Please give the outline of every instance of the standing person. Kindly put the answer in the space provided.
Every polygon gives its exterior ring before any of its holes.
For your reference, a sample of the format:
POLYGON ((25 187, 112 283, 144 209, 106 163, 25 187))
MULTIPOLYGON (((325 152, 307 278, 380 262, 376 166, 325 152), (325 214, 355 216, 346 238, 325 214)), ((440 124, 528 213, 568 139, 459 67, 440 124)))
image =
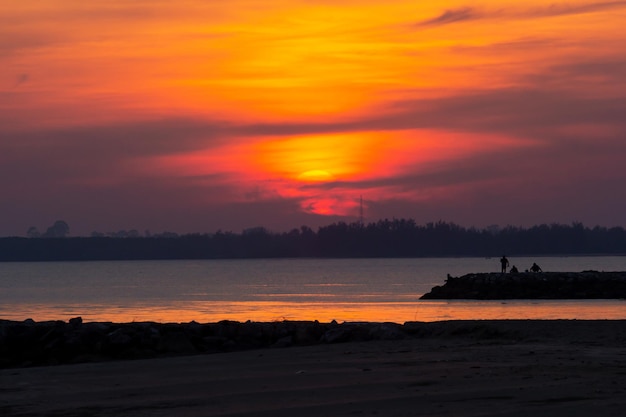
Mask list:
POLYGON ((509 262, 504 254, 500 260, 501 266, 501 271, 502 273, 506 273, 509 265, 509 262))

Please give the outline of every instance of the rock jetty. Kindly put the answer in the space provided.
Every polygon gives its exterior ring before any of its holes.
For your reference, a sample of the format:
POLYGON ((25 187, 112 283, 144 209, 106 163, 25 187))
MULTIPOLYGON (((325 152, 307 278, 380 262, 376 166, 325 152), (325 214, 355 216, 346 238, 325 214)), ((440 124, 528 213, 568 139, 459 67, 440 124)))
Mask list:
POLYGON ((257 349, 281 349, 296 346, 327 345, 340 343, 359 342, 427 340, 465 340, 485 341, 503 343, 517 343, 525 339, 536 341, 538 337, 574 337, 578 341, 613 343, 623 346, 626 339, 626 321, 588 320, 529 321, 525 320, 459 320, 455 321, 390 323, 368 322, 321 323, 317 321, 248 322, 226 321, 203 324, 195 322, 174 323, 136 322, 131 323, 83 322, 79 316, 68 321, 48 321, 36 322, 30 319, 23 321, 0 320, 0 369, 124 360, 145 359, 220 353, 257 349))
POLYGON ((478 299, 483 300, 504 299, 626 299, 626 272, 611 272, 583 271, 581 272, 570 272, 476 273, 467 274, 460 277, 448 277, 444 285, 433 287, 430 292, 423 295, 420 299, 478 299))
POLYGON ((23 321, 0 320, 0 368, 39 366, 86 362, 97 362, 111 360, 136 359, 227 352, 251 349, 276 348, 357 341, 405 339, 424 331, 423 326, 409 324, 356 322, 347 323, 307 321, 253 322, 222 321, 215 323, 201 324, 196 322, 178 323, 135 322, 131 323, 84 322, 79 316, 66 322, 60 321, 36 322, 30 319, 23 321))

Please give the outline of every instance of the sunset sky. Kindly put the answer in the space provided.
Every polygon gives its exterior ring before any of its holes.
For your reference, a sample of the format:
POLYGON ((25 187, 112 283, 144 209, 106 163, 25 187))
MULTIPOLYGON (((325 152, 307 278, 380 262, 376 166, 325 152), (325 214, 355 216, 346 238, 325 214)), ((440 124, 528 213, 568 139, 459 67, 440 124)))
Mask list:
POLYGON ((626 1, 595 1, 483 0, 479 1, 233 0, 124 0, 3 0, 0 9, 0 236, 24 236, 31 225, 42 231, 60 218, 70 224, 71 236, 122 230, 189 232, 239 231, 259 225, 275 231, 358 219, 361 195, 366 222, 386 218, 414 218, 419 224, 441 220, 474 227, 582 222, 588 226, 626 226, 626 1))

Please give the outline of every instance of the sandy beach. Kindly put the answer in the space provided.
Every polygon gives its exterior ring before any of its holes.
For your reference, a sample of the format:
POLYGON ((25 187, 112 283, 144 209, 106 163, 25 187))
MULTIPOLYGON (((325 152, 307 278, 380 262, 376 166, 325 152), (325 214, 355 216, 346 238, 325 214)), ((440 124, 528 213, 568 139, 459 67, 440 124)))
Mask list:
POLYGON ((102 362, 0 370, 0 415, 7 416, 361 416, 622 416, 626 407, 626 321, 477 321, 435 323, 428 331, 414 338, 339 343, 151 359, 102 362))

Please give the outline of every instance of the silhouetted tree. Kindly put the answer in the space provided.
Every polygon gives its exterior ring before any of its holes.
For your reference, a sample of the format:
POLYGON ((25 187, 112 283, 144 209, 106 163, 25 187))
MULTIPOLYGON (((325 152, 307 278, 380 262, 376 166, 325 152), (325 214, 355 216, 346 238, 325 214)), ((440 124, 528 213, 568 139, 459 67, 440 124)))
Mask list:
POLYGON ((33 226, 31 226, 27 231, 27 237, 32 238, 37 238, 41 237, 41 234, 37 228, 33 226))
MULTIPOLYGON (((621 227, 606 228, 597 226, 590 230, 580 223, 539 225, 527 229, 511 226, 496 229, 492 227, 482 230, 471 228, 467 229, 455 224, 441 221, 418 226, 413 219, 394 219, 381 220, 367 224, 339 222, 320 227, 317 232, 306 226, 283 233, 273 233, 262 227, 247 229, 240 234, 218 231, 212 235, 191 234, 180 236, 169 232, 141 237, 136 230, 124 231, 108 236, 95 232, 88 238, 48 239, 0 238, 0 261, 147 259, 181 259, 311 257, 432 257, 455 256, 500 256, 504 253, 510 256, 572 254, 626 254, 626 231, 621 227)), ((69 226, 64 221, 57 221, 42 237, 65 237, 69 232, 69 226)), ((31 227, 27 233, 29 237, 37 237, 37 228, 31 227)))
POLYGON ((69 226, 66 222, 61 220, 57 220, 53 225, 48 228, 46 232, 41 237, 48 238, 62 238, 66 237, 69 233, 69 226))

